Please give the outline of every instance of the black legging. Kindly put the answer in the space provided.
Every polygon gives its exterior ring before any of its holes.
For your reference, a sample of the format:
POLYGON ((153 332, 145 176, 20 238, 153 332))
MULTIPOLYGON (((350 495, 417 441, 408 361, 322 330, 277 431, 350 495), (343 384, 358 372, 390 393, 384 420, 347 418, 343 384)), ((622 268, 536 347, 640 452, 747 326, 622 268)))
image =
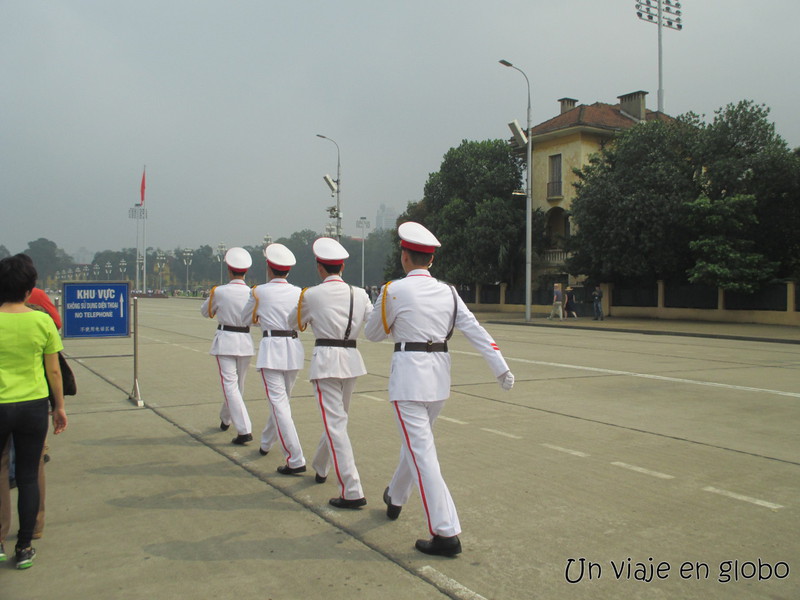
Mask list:
POLYGON ((30 546, 39 507, 40 493, 38 482, 39 463, 48 428, 49 403, 47 398, 37 400, 6 403, 0 403, 0 448, 4 448, 10 433, 12 434, 15 451, 16 478, 18 490, 18 507, 19 529, 16 545, 20 549, 30 546))

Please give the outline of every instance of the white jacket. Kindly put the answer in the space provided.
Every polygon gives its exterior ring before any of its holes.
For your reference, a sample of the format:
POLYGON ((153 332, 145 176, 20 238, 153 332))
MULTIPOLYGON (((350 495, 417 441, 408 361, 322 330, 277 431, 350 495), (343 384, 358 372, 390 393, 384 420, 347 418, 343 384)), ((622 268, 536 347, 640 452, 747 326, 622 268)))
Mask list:
MULTIPOLYGON (((201 314, 206 317, 215 318, 220 325, 243 327, 250 326, 249 322, 243 318, 242 311, 250 295, 250 289, 244 281, 239 279, 233 279, 227 284, 213 287, 210 295, 203 303, 200 309, 201 314)), ((233 332, 217 329, 211 345, 210 355, 249 356, 254 355, 252 336, 248 333, 233 332)))
MULTIPOLYGON (((458 296, 454 296, 450 286, 433 278, 426 269, 416 269, 409 272, 405 278, 391 282, 383 287, 365 327, 365 336, 372 341, 380 341, 391 335, 395 342, 444 342, 453 324, 454 310, 456 310, 455 326, 484 357, 496 377, 509 369, 496 343, 458 296)), ((451 381, 451 358, 448 352, 404 352, 393 353, 389 386, 389 400, 437 401, 449 398, 451 381)))
MULTIPOLYGON (((254 288, 243 311, 243 318, 249 322, 260 326, 263 335, 263 331, 280 330, 297 330, 297 324, 289 322, 288 316, 296 307, 301 291, 299 287, 288 283, 285 278, 275 278, 270 281, 254 288)), ((304 365, 304 349, 299 337, 274 337, 269 336, 261 338, 255 367, 278 370, 301 370, 304 365)))

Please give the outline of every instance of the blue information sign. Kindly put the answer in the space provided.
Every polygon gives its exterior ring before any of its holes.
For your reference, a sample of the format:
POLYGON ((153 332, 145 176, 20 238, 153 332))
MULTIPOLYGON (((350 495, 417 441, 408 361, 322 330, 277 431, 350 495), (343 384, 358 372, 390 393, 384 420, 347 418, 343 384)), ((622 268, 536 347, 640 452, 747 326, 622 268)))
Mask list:
POLYGON ((63 284, 63 334, 64 338, 85 337, 125 337, 130 335, 129 300, 130 282, 96 282, 69 282, 63 284))

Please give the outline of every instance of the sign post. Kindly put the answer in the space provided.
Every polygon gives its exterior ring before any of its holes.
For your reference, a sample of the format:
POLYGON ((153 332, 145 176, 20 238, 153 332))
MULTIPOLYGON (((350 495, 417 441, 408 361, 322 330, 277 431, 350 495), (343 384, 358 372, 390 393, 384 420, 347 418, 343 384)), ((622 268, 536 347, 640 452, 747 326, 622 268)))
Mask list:
POLYGON ((133 390, 128 398, 138 406, 144 406, 139 393, 138 376, 138 351, 137 342, 138 324, 135 310, 131 311, 130 282, 96 281, 83 281, 79 282, 64 282, 62 291, 63 307, 63 338, 86 338, 131 337, 131 312, 134 316, 134 379, 133 390))

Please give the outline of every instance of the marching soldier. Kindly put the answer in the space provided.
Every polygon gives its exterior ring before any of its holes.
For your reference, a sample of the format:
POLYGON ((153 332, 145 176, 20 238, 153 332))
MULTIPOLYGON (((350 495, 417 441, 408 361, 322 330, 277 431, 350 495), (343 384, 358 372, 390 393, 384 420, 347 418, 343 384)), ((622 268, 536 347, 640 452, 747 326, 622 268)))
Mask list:
POLYGON ((340 497, 330 499, 329 503, 336 508, 358 509, 366 503, 347 430, 349 405, 357 377, 367 373, 362 357, 356 347, 356 340, 372 307, 364 290, 346 284, 341 276, 348 253, 335 239, 323 237, 316 240, 313 245, 318 274, 323 281, 319 285, 303 290, 297 305, 288 318, 302 331, 310 323, 316 339, 309 374, 321 413, 324 430, 312 464, 316 472, 316 481, 323 484, 332 465, 340 487, 340 497))
POLYGON ((387 507, 387 518, 397 519, 415 484, 419 489, 431 538, 417 540, 416 549, 427 554, 453 556, 461 552, 460 534, 461 528, 454 503, 440 470, 432 428, 450 393, 450 374, 451 360, 448 350, 448 341, 454 329, 459 329, 484 357, 504 390, 512 389, 514 378, 496 343, 467 308, 453 287, 435 279, 429 273, 435 249, 441 245, 434 235, 419 223, 407 222, 399 225, 398 232, 401 242, 401 263, 407 277, 384 285, 366 325, 365 336, 372 341, 380 341, 391 335, 395 342, 389 382, 389 397, 402 439, 400 461, 383 497, 387 507))
POLYGON ((249 331, 249 320, 243 317, 243 309, 250 295, 250 291, 243 278, 253 262, 249 252, 238 246, 227 250, 224 260, 228 268, 230 283, 214 287, 200 309, 201 315, 218 320, 218 326, 211 347, 210 354, 216 357, 223 391, 223 401, 220 413, 220 429, 225 432, 233 422, 238 434, 231 442, 235 444, 243 445, 252 440, 251 423, 243 398, 244 385, 250 358, 253 354, 253 343, 249 331))
POLYGON ((287 275, 296 262, 294 254, 284 245, 273 242, 264 251, 267 263, 268 282, 253 288, 252 294, 245 307, 243 316, 251 322, 259 324, 262 330, 262 339, 259 346, 256 366, 259 370, 271 410, 267 423, 261 435, 259 451, 262 456, 266 455, 276 441, 280 441, 286 463, 276 469, 279 473, 287 475, 299 474, 306 471, 306 463, 291 413, 290 402, 291 392, 304 361, 304 351, 296 330, 288 320, 289 313, 296 307, 301 291, 299 287, 288 283, 287 275))

